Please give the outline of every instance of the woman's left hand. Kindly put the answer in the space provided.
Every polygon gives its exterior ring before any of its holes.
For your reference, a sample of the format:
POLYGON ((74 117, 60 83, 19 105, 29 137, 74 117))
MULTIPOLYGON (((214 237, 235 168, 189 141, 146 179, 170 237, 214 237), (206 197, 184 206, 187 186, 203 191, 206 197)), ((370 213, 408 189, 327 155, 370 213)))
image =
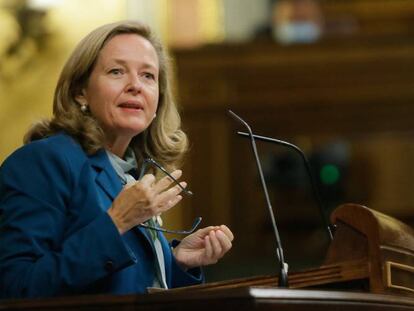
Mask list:
POLYGON ((203 266, 216 263, 219 259, 223 257, 226 252, 230 250, 234 236, 228 227, 224 225, 219 226, 212 226, 201 229, 183 239, 177 247, 173 249, 173 253, 179 265, 185 269, 190 269, 196 267, 203 266))

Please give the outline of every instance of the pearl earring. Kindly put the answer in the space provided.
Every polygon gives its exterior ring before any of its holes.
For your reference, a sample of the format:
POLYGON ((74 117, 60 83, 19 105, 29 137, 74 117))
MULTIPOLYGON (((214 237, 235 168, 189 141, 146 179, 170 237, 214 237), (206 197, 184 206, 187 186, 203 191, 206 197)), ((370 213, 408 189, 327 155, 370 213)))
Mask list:
POLYGON ((88 109, 88 108, 86 104, 82 104, 80 108, 80 110, 84 113, 86 113, 88 109))

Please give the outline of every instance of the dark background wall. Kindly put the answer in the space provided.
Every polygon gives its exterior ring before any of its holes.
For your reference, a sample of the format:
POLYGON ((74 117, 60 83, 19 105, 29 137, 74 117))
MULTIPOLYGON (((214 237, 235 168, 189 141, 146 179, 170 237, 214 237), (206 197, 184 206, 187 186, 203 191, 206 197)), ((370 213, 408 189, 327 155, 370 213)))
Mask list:
MULTIPOLYGON (((311 44, 280 45, 264 35, 249 43, 213 45, 191 50, 175 50, 179 97, 183 113, 183 121, 193 144, 185 169, 187 181, 196 195, 183 203, 184 221, 189 224, 194 216, 203 215, 205 224, 227 223, 236 234, 233 252, 220 264, 207 270, 209 280, 275 273, 276 267, 275 243, 252 152, 247 140, 236 135, 236 130, 241 129, 226 113, 228 109, 232 109, 250 123, 255 132, 296 143, 305 151, 311 162, 328 215, 338 205, 347 202, 360 203, 414 225, 414 193, 412 184, 414 177, 414 138, 413 134, 414 98, 414 3, 410 1, 322 1, 321 6, 325 16, 325 34, 320 40, 311 44)), ((258 143, 259 150, 288 263, 293 270, 317 265, 323 258, 329 241, 299 156, 281 147, 258 143)))

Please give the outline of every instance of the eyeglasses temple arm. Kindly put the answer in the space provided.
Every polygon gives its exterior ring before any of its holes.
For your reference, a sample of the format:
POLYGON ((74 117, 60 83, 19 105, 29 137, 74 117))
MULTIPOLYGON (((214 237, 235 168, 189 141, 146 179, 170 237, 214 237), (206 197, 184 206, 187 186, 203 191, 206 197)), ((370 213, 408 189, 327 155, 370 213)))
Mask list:
POLYGON ((197 217, 194 221, 192 226, 191 229, 187 230, 173 230, 165 229, 160 227, 156 227, 145 224, 141 224, 138 226, 143 227, 149 229, 158 231, 166 233, 176 234, 183 235, 187 235, 193 233, 197 228, 201 222, 202 221, 202 217, 197 217))
MULTIPOLYGON (((189 196, 193 195, 193 193, 182 186, 177 179, 176 179, 167 171, 159 164, 154 160, 152 158, 148 158, 144 160, 144 163, 150 163, 154 165, 159 169, 165 174, 172 179, 174 183, 178 185, 185 194, 189 196)), ((143 174, 142 170, 141 173, 142 174, 143 174)))

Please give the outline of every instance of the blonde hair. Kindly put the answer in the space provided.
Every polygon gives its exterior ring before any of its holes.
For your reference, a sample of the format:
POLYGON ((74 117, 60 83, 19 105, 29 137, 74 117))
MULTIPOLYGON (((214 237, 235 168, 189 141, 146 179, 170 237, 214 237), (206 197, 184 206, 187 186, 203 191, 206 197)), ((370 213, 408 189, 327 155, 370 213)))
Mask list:
POLYGON ((55 90, 53 105, 53 117, 49 120, 43 120, 33 125, 24 138, 25 143, 64 131, 78 141, 87 154, 93 154, 105 147, 105 135, 95 118, 89 113, 82 113, 79 103, 75 99, 86 86, 91 73, 97 61, 100 52, 106 43, 112 38, 121 34, 135 34, 141 36, 149 41, 155 49, 159 60, 159 99, 157 111, 157 116, 146 130, 133 138, 130 145, 136 156, 139 166, 145 157, 151 157, 168 169, 172 169, 177 167, 188 147, 187 135, 181 130, 181 120, 172 94, 170 73, 171 69, 168 56, 158 39, 153 35, 148 27, 140 23, 132 21, 123 21, 102 26, 96 29, 86 36, 77 46, 67 61, 62 71, 55 90))

